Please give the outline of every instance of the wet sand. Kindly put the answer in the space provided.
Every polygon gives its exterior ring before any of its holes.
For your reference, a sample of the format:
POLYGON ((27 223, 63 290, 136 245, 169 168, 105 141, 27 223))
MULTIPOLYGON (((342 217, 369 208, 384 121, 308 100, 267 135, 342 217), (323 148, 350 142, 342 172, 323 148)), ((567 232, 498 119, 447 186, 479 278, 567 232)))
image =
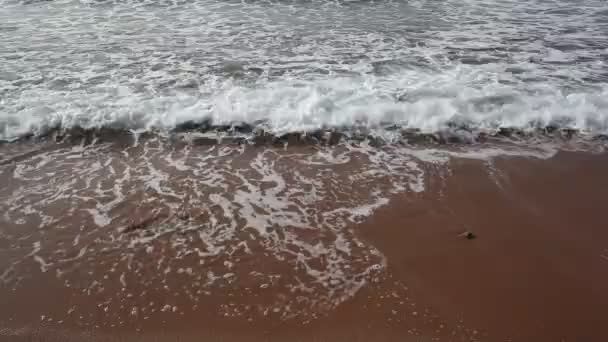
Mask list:
POLYGON ((494 175, 489 176, 480 163, 463 160, 452 160, 452 174, 447 179, 445 186, 437 184, 435 189, 422 193, 419 198, 395 200, 387 207, 381 209, 359 230, 388 257, 390 272, 407 284, 414 298, 431 306, 440 316, 465 322, 466 326, 487 333, 486 341, 608 341, 608 290, 608 232, 605 213, 608 206, 605 190, 608 186, 608 156, 577 153, 560 153, 549 160, 502 158, 496 161, 494 175), (469 229, 478 237, 472 240, 463 239, 459 234, 469 229))
MULTIPOLYGON (((449 168, 428 164, 425 171, 426 191, 396 195, 363 223, 352 227, 361 239, 378 249, 386 258, 386 269, 374 276, 351 298, 317 316, 287 320, 272 312, 254 315, 230 315, 225 306, 232 302, 254 306, 274 303, 278 293, 237 283, 215 289, 191 310, 181 310, 190 303, 188 297, 176 294, 180 309, 169 308, 168 315, 145 318, 141 314, 122 327, 105 326, 103 308, 89 313, 89 320, 99 325, 81 326, 72 322, 65 310, 71 306, 95 307, 96 296, 76 298, 49 273, 41 273, 20 289, 0 286, 0 340, 5 341, 272 341, 564 341, 608 341, 608 314, 608 233, 605 222, 608 154, 561 153, 548 160, 504 156, 492 162, 452 158, 449 168), (477 238, 469 240, 459 235, 470 230, 477 238), (38 318, 42 309, 55 320, 38 318)), ((283 264, 258 265, 286 275, 294 275, 283 264)), ((164 301, 156 292, 152 291, 144 301, 164 301)), ((253 256, 249 263, 261 261, 253 256)), ((117 315, 129 316, 128 310, 117 315)), ((106 290, 120 292, 119 287, 106 290)))

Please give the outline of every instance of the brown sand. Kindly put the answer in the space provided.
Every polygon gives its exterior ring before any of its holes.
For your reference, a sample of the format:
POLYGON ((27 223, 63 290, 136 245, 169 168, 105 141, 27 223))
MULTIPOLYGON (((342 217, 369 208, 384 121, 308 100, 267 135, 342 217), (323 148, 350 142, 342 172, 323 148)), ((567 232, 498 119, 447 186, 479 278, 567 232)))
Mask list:
POLYGON ((495 176, 490 178, 477 162, 458 160, 453 161, 453 175, 448 178, 443 196, 437 196, 432 189, 415 200, 396 200, 376 214, 361 230, 388 257, 390 272, 410 286, 412 296, 429 305, 441 316, 465 321, 465 325, 488 333, 487 341, 608 341, 608 232, 606 220, 608 179, 608 156, 571 153, 562 153, 549 160, 507 158, 497 161, 495 176), (466 230, 474 232, 478 238, 469 241, 457 235, 466 230))
POLYGON ((453 160, 450 175, 440 170, 428 177, 428 191, 415 196, 405 195, 393 200, 356 230, 387 256, 388 266, 385 276, 375 280, 327 316, 306 322, 285 322, 270 315, 253 321, 219 317, 214 308, 229 299, 218 293, 200 304, 201 309, 164 322, 140 322, 140 331, 65 327, 54 324, 40 324, 33 317, 31 307, 60 305, 70 297, 64 288, 52 286, 50 275, 17 294, 6 288, 0 288, 0 340, 13 341, 283 341, 576 341, 608 341, 608 240, 604 212, 608 207, 605 191, 608 187, 608 155, 593 155, 578 153, 563 153, 549 160, 510 158, 496 161, 493 173, 488 174, 486 165, 479 161, 453 160), (469 240, 458 235, 467 230, 474 232, 478 238, 469 240), (20 332, 2 328, 24 327, 20 332))

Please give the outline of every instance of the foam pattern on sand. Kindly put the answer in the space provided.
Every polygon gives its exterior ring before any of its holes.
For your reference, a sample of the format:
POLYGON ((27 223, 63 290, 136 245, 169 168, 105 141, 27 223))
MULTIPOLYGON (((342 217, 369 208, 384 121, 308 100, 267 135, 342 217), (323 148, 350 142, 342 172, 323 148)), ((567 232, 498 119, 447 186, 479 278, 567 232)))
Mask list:
POLYGON ((554 153, 553 149, 540 148, 524 150, 514 144, 511 149, 495 147, 463 150, 415 149, 396 144, 372 147, 367 140, 357 142, 345 141, 332 146, 310 145, 280 148, 242 144, 202 145, 147 134, 126 136, 107 142, 94 142, 90 144, 24 142, 3 147, 11 160, 0 165, 0 202, 4 272, 0 276, 4 285, 16 289, 41 276, 64 287, 75 298, 95 298, 94 303, 102 305, 105 322, 119 326, 130 318, 136 319, 171 310, 196 310, 199 301, 206 296, 231 293, 233 306, 219 308, 227 315, 278 315, 282 318, 310 319, 328 312, 353 295, 364 285, 381 275, 386 265, 385 257, 373 247, 358 238, 353 228, 398 193, 425 191, 425 169, 445 166, 451 155, 463 158, 490 158, 495 155, 511 154, 547 157, 554 153), (163 298, 162 302, 142 305, 146 297, 163 298))
MULTIPOLYGON (((142 291, 157 291, 156 285, 169 293, 185 291, 192 296, 192 306, 199 297, 217 287, 245 290, 273 287, 273 301, 258 309, 280 308, 285 317, 328 310, 351 296, 384 267, 384 258, 372 247, 357 239, 347 225, 362 220, 387 201, 390 193, 407 190, 420 191, 422 172, 410 157, 371 150, 370 146, 322 148, 313 153, 276 149, 262 149, 233 145, 171 147, 169 142, 156 138, 131 141, 131 146, 118 148, 112 144, 62 147, 34 153, 27 160, 2 166, 2 176, 11 180, 2 188, 3 240, 10 242, 9 265, 1 276, 3 281, 17 287, 31 275, 39 272, 55 274, 64 285, 89 295, 102 294, 108 305, 126 307, 130 297, 142 291), (179 281, 181 289, 170 286, 176 278, 186 278, 179 281)), ((158 303, 158 310, 174 303, 158 303)))

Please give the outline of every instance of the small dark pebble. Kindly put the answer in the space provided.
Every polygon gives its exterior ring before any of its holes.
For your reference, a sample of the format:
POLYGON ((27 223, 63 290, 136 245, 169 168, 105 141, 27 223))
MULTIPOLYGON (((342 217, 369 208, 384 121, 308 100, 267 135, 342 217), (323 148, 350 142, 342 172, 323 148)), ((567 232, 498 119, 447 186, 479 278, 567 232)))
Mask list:
POLYGON ((460 236, 465 238, 469 240, 475 239, 477 237, 474 233, 467 231, 459 235, 460 236))

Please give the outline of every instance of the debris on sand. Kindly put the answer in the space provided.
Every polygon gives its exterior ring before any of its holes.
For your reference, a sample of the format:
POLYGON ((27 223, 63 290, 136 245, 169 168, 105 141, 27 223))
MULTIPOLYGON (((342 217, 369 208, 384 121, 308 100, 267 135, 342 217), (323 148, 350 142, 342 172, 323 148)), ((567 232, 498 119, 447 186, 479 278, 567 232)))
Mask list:
POLYGON ((477 236, 473 233, 469 231, 466 231, 462 233, 458 236, 462 237, 467 238, 465 239, 471 240, 475 239, 477 236))

